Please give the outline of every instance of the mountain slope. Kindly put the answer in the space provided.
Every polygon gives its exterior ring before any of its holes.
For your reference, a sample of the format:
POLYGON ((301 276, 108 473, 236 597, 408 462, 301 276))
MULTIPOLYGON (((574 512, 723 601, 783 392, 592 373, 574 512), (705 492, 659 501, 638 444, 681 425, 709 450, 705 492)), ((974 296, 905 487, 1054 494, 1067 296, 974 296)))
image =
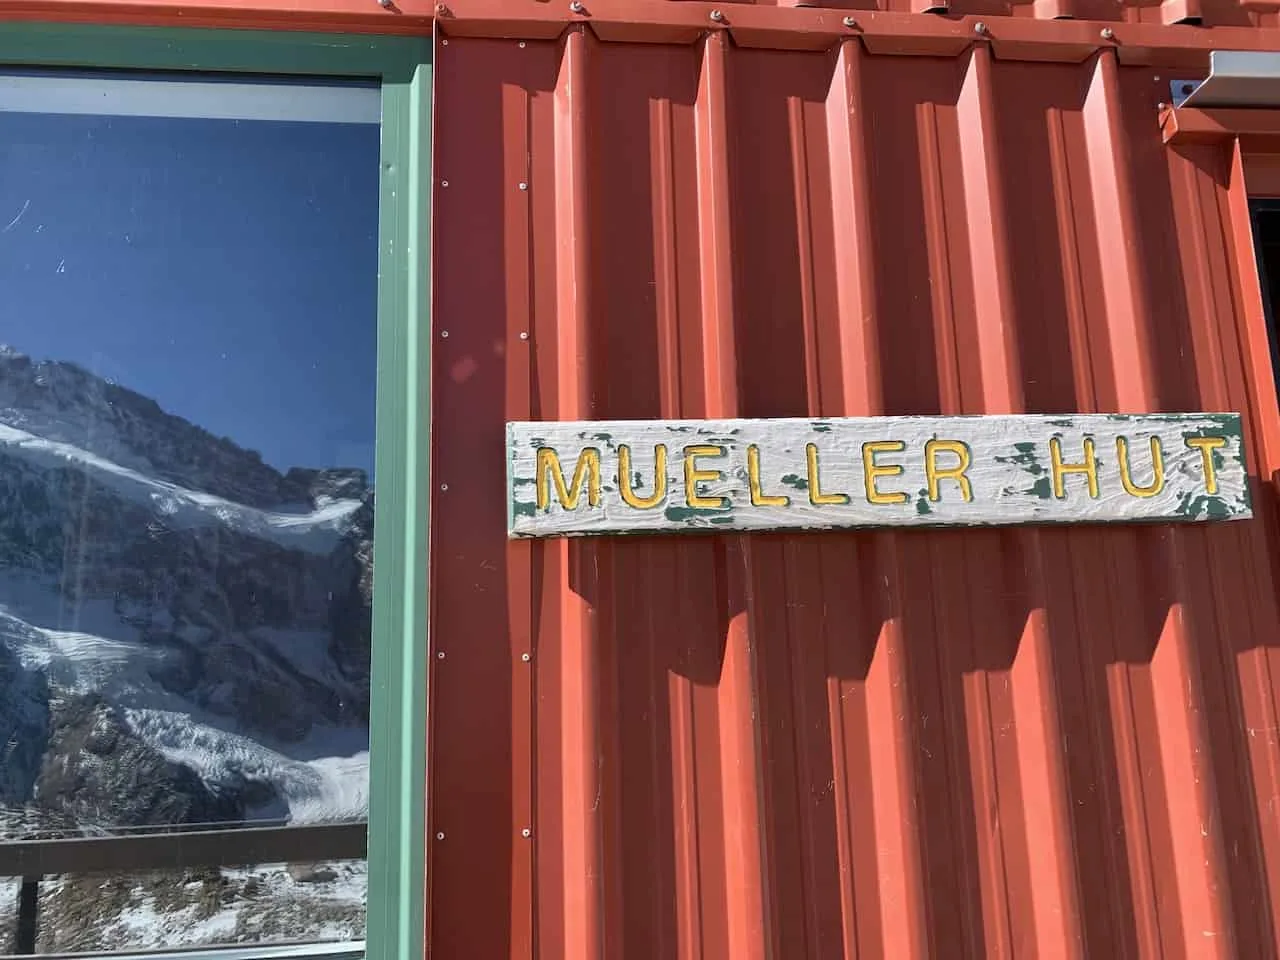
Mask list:
POLYGON ((252 453, 162 410, 156 402, 69 364, 36 361, 0 347, 0 752, 0 807, 44 810, 91 829, 281 816, 294 821, 364 817, 367 806, 368 680, 373 494, 361 470, 272 468, 252 453))

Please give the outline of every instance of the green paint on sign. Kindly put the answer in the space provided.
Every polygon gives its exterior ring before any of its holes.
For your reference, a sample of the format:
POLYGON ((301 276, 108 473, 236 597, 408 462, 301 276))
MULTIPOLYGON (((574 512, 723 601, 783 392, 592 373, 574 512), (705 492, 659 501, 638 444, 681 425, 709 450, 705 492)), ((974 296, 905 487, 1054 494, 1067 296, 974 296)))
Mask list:
POLYGON ((1034 476, 1039 476, 1045 473, 1045 469, 1040 463, 1036 444, 1029 442, 1014 443, 1014 449, 1019 452, 1013 457, 995 457, 995 461, 1017 466, 1034 476))
POLYGON ((712 518, 723 517, 726 521, 732 518, 725 515, 731 511, 724 509, 698 509, 685 506, 668 506, 664 512, 665 518, 674 523, 687 523, 691 521, 716 521, 712 518))
POLYGON ((781 482, 786 485, 798 490, 804 491, 808 489, 807 479, 798 476, 794 474, 788 474, 781 477, 781 482))

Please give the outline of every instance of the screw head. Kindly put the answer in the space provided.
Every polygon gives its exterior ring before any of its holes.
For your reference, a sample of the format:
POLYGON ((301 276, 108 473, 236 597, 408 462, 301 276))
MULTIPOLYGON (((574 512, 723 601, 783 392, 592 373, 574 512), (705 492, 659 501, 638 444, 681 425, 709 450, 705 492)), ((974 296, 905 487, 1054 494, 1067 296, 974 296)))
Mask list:
POLYGON ((1107 28, 1103 28, 1100 33, 1102 39, 1110 41, 1114 39, 1114 31, 1109 27, 1107 28))
POLYGON ((441 183, 442 188, 448 188, 449 186, 449 181, 447 180, 442 180, 441 183))
POLYGON ((527 838, 531 837, 532 833, 531 829, 527 827, 522 829, 521 833, 522 837, 527 838))
POLYGON ((520 41, 517 46, 521 49, 525 49, 526 47, 526 42, 524 41, 520 41))
POLYGON ((447 492, 449 488, 447 483, 443 483, 439 486, 442 492, 447 492))
POLYGON ((531 656, 528 652, 521 654, 521 660, 526 663, 531 661, 531 656))
POLYGON ((445 834, 442 830, 441 832, 437 832, 436 837, 437 841, 443 841, 445 838, 445 834))
POLYGON ((528 182, 520 182, 518 185, 520 191, 528 191, 528 182))
POLYGON ((446 330, 442 330, 440 335, 443 339, 447 339, 449 336, 449 332, 446 330))
POLYGON ((444 651, 437 651, 437 658, 441 660, 445 659, 446 655, 444 651))
POLYGON ((847 28, 854 28, 857 24, 855 19, 851 16, 847 16, 843 18, 843 25, 847 28))
POLYGON ((522 331, 519 335, 519 339, 526 341, 529 339, 529 335, 527 331, 522 331))
POLYGON ((715 9, 710 12, 710 19, 715 22, 720 23, 725 22, 725 16, 722 11, 715 9))
POLYGON ((583 13, 585 9, 584 5, 578 0, 574 0, 569 4, 569 8, 572 13, 579 14, 583 13))
POLYGON ((988 32, 988 28, 985 22, 978 21, 974 26, 974 32, 979 35, 986 35, 988 32))
POLYGON ((393 0, 378 0, 380 6, 386 9, 390 9, 393 5, 393 0))

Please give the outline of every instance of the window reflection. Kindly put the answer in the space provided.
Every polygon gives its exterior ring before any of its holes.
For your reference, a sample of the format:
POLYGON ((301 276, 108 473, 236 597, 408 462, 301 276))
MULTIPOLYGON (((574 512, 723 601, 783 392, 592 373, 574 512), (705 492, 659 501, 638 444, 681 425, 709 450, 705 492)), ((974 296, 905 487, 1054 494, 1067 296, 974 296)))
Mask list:
MULTIPOLYGON (((0 528, 0 844, 43 837, 127 836, 180 827, 361 822, 367 816, 379 135, 378 89, 327 84, 26 73, 0 77, 0 528)), ((40 878, 40 942, 49 949, 84 950, 363 936, 364 864, 336 868, 203 866, 165 880, 130 872, 40 878), (245 919, 248 904, 256 916, 289 916, 275 926, 245 919)), ((7 949, 17 882, 0 884, 0 953, 7 949)))

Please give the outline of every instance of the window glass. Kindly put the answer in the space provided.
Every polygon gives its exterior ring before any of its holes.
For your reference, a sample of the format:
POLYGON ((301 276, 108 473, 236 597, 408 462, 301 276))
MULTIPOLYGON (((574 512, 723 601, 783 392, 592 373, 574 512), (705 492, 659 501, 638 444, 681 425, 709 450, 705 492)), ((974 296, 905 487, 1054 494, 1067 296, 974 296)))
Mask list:
MULTIPOLYGON (((363 938, 365 869, 349 852, 302 841, 288 863, 254 864, 253 831, 349 822, 358 831, 367 817, 380 93, 376 87, 325 81, 11 71, 0 76, 0 873, 7 847, 53 837, 116 843, 117 859, 95 851, 92 871, 38 877, 38 949, 87 951, 219 943, 363 938), (197 863, 162 875, 140 867, 137 838, 165 832, 179 864, 189 832, 220 829, 219 864, 197 863)), ((0 953, 31 948, 18 942, 17 878, 0 878, 0 953)))
POLYGON ((1280 293, 1280 200, 1268 199, 1251 201, 1255 248, 1267 320, 1274 374, 1280 377, 1280 341, 1277 337, 1275 306, 1280 293))

